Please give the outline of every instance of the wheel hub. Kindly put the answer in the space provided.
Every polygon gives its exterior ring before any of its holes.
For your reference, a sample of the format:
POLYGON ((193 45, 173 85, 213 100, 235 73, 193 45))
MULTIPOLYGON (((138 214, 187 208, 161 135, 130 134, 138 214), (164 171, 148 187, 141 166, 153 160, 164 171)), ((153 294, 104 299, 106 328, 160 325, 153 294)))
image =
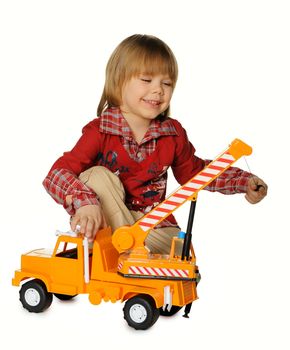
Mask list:
POLYGON ((140 304, 134 304, 130 309, 130 311, 129 311, 131 319, 136 323, 141 323, 145 321, 147 317, 147 312, 145 308, 145 307, 140 304))
POLYGON ((28 288, 30 289, 27 289, 24 295, 25 301, 31 306, 37 306, 39 303, 41 298, 39 293, 36 289, 32 288, 28 288))

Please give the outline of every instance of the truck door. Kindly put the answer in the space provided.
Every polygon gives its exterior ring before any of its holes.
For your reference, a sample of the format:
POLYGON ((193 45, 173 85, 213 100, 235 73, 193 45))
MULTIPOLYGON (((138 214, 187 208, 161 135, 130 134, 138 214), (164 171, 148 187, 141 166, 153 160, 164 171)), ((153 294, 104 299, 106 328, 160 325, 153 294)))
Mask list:
MULTIPOLYGON (((63 236, 59 238, 53 254, 52 261, 52 276, 54 287, 54 289, 58 288, 62 289, 64 287, 65 289, 71 286, 74 290, 76 287, 76 292, 81 291, 83 285, 84 279, 84 263, 82 240, 63 236)), ((64 290, 59 290, 58 293, 64 293, 64 290)))

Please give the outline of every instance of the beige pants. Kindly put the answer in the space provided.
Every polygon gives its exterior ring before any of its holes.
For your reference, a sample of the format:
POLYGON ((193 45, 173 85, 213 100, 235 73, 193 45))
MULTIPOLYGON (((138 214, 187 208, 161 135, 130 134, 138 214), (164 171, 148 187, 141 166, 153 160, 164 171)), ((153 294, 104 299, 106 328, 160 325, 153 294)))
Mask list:
MULTIPOLYGON (((129 210, 124 203, 125 195, 124 188, 119 178, 109 170, 107 168, 99 166, 95 166, 80 174, 80 180, 94 191, 98 195, 107 223, 111 226, 113 231, 119 227, 126 225, 132 225, 140 218, 144 215, 142 212, 129 210)), ((146 247, 153 253, 169 254, 170 250, 172 237, 177 235, 180 230, 175 227, 166 227, 166 228, 150 230, 145 242, 146 247)))

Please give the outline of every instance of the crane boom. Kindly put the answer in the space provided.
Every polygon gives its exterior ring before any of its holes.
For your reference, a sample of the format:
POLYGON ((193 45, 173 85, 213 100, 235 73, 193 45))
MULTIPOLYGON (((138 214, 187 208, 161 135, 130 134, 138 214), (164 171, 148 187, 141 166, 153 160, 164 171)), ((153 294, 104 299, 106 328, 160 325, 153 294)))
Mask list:
POLYGON ((144 242, 149 231, 171 214, 188 200, 192 200, 197 193, 209 184, 231 166, 236 161, 242 156, 251 154, 252 148, 239 139, 235 139, 224 152, 223 152, 210 163, 201 171, 180 187, 170 195, 162 202, 155 207, 147 214, 146 214, 133 225, 120 227, 113 233, 112 241, 115 247, 119 252, 123 252, 129 249, 136 249, 144 247, 144 242))

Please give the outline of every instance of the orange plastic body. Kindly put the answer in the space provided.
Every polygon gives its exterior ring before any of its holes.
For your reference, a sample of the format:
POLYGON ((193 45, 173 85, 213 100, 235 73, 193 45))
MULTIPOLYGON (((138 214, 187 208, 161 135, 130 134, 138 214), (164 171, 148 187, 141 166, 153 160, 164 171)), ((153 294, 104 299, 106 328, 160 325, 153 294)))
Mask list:
MULTIPOLYGON (((83 240, 81 236, 77 237, 63 236, 58 237, 54 251, 51 253, 43 249, 35 250, 22 255, 21 260, 21 269, 16 271, 12 283, 15 286, 19 286, 21 282, 31 278, 36 278, 42 280, 45 284, 48 292, 70 295, 81 294, 88 294, 91 304, 98 304, 102 301, 109 301, 113 302, 126 300, 138 294, 146 294, 151 296, 155 301, 156 307, 161 307, 164 303, 164 288, 169 286, 172 296, 172 301, 173 305, 183 306, 197 299, 196 286, 195 282, 188 280, 133 278, 127 278, 117 273, 119 253, 112 244, 112 233, 109 227, 98 232, 92 249, 90 249, 89 266, 89 283, 84 283, 84 255, 83 240), (59 245, 66 242, 75 245, 77 252, 77 257, 66 257, 60 255, 66 255, 70 256, 70 250, 64 251, 59 250, 59 245)), ((195 277, 193 269, 190 276, 195 277)))
POLYGON ((15 286, 19 286, 21 282, 31 278, 39 279, 45 283, 48 292, 69 295, 88 294, 91 304, 99 304, 102 300, 114 302, 127 300, 139 294, 145 294, 151 296, 154 300, 157 308, 169 304, 177 306, 184 306, 197 299, 196 285, 199 279, 199 274, 195 256, 192 246, 190 257, 183 261, 177 248, 180 239, 174 238, 172 242, 171 253, 167 255, 152 254, 144 247, 144 241, 153 225, 160 222, 183 203, 189 200, 195 200, 197 193, 228 168, 243 155, 251 155, 251 147, 236 138, 224 152, 198 174, 172 194, 164 201, 130 227, 121 227, 115 231, 113 236, 110 228, 98 231, 88 258, 81 236, 73 237, 65 235, 59 236, 54 251, 51 253, 43 249, 37 249, 21 256, 21 269, 17 271, 11 283, 15 286), (74 249, 67 249, 68 245, 73 245, 74 249), (170 302, 168 303, 168 294, 170 294, 170 302))

